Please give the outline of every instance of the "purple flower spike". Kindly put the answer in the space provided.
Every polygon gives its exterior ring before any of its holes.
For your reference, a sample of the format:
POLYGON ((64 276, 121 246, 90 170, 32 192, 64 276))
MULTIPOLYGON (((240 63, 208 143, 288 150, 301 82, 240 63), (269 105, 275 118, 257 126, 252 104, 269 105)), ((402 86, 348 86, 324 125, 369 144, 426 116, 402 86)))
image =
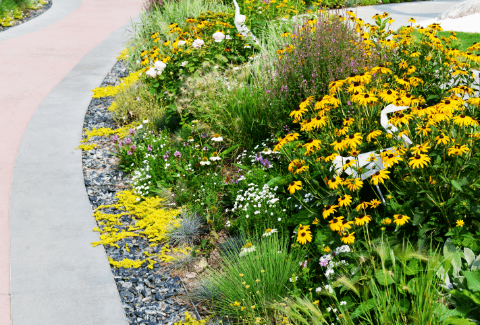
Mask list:
POLYGON ((181 153, 177 150, 174 154, 174 155, 176 158, 180 158, 181 157, 181 153))
POLYGON ((153 151, 153 147, 151 145, 147 145, 147 150, 149 151, 153 151))
POLYGON ((128 155, 132 155, 132 152, 130 151, 127 152, 128 155))
POLYGON ((136 151, 137 148, 136 145, 132 145, 131 147, 130 145, 130 149, 133 151, 136 151))
POLYGON ((135 131, 136 133, 135 129, 130 129, 129 131, 132 136, 135 135, 135 131))

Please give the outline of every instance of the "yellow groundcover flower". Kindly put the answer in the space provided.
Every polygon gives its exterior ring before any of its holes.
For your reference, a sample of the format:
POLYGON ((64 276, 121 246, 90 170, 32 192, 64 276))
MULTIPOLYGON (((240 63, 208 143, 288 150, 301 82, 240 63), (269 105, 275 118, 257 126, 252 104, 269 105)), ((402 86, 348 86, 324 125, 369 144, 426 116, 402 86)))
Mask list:
POLYGON ((397 226, 401 226, 409 222, 407 221, 411 218, 405 215, 400 214, 396 214, 395 216, 394 214, 394 222, 397 226))
POLYGON ((464 226, 464 222, 461 218, 460 220, 457 220, 456 223, 456 227, 462 227, 464 226))

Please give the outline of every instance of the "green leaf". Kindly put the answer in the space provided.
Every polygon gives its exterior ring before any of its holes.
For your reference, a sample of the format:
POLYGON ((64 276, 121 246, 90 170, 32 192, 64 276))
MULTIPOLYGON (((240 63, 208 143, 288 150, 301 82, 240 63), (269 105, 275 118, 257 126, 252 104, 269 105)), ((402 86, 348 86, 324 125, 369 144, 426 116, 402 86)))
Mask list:
POLYGON ((464 257, 467 262, 468 266, 470 267, 474 260, 475 260, 475 256, 474 252, 470 249, 466 247, 464 249, 464 257))
POLYGON ((419 262, 417 259, 415 259, 409 261, 405 269, 405 274, 410 275, 414 275, 418 273, 421 269, 419 262))
POLYGON ((443 324, 448 325, 472 325, 477 324, 472 322, 467 319, 461 318, 457 318, 449 317, 451 318, 447 318, 443 324))
POLYGON ((234 163, 231 165, 233 165, 241 169, 248 170, 249 170, 249 167, 234 163))
POLYGON ((287 224, 293 226, 293 225, 304 224, 309 224, 312 219, 313 214, 311 213, 307 210, 303 210, 293 215, 289 218, 288 219, 287 224))
POLYGON ((375 298, 371 298, 370 300, 364 301, 356 308, 354 312, 351 313, 351 318, 353 319, 357 318, 362 315, 367 313, 372 309, 377 306, 377 302, 375 298))
POLYGON ((456 180, 451 180, 451 184, 457 189, 462 192, 463 192, 463 190, 460 185, 456 180))
POLYGON ((219 156, 224 158, 225 156, 235 149, 241 146, 240 145, 240 144, 233 146, 220 153, 219 156))
POLYGON ((388 285, 392 284, 396 282, 393 276, 393 272, 388 270, 378 270, 375 272, 375 276, 378 282, 382 285, 388 285))
POLYGON ((280 186, 284 186, 288 184, 290 181, 290 177, 288 176, 277 176, 269 181, 267 184, 270 187, 280 186))
POLYGON ((468 287, 468 289, 474 292, 480 292, 480 271, 464 271, 463 274, 465 277, 467 281, 468 287))

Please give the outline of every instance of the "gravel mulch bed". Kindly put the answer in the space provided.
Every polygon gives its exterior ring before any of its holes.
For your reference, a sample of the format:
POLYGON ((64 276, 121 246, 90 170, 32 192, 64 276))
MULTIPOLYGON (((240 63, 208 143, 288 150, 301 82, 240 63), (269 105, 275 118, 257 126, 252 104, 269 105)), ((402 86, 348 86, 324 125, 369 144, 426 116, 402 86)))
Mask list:
MULTIPOLYGON (((146 268, 147 262, 141 268, 111 268, 123 305, 128 323, 132 325, 146 324, 150 325, 159 324, 169 325, 184 318, 185 310, 195 317, 196 313, 185 294, 184 285, 178 276, 170 276, 166 267, 156 262, 153 269, 146 268)), ((117 166, 118 160, 113 154, 114 146, 110 137, 93 137, 89 139, 100 146, 90 151, 84 151, 82 158, 86 190, 92 206, 94 210, 101 205, 115 204, 115 193, 129 188, 130 180, 117 166)), ((115 261, 122 261, 125 257, 133 260, 146 259, 142 252, 159 253, 162 245, 155 247, 149 247, 149 242, 144 238, 140 236, 132 238, 126 238, 116 242, 120 248, 112 247, 105 247, 107 255, 115 261), (127 243, 130 248, 128 253, 125 247, 127 243)), ((99 99, 92 99, 85 117, 84 128, 88 129, 106 127, 114 129, 118 127, 107 109, 112 104, 112 98, 101 98, 99 99)), ((100 86, 117 85, 120 79, 128 75, 127 69, 124 63, 119 60, 100 86)), ((118 229, 125 229, 134 224, 129 216, 122 216, 120 220, 125 224, 118 229)), ((102 212, 111 214, 123 212, 112 208, 102 209, 102 212)))
POLYGON ((48 3, 36 10, 27 10, 25 13, 26 17, 24 19, 20 20, 15 20, 12 26, 6 27, 0 26, 0 32, 2 32, 14 27, 22 24, 32 19, 37 17, 45 12, 52 7, 52 0, 46 0, 48 3))

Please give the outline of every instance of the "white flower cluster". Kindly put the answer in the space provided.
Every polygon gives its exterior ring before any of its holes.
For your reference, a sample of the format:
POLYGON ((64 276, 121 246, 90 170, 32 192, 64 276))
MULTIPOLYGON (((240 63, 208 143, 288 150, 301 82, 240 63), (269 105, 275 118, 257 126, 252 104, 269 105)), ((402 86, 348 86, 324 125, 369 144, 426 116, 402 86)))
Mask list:
MULTIPOLYGON (((155 154, 147 150, 141 167, 140 167, 132 173, 132 185, 136 193, 140 195, 145 196, 152 194, 153 187, 151 183, 150 164, 151 161, 154 161, 160 158, 156 156, 161 154, 157 153, 155 154)), ((165 147, 168 140, 168 138, 160 135, 157 139, 154 135, 151 135, 152 139, 151 143, 153 144, 159 142, 161 143, 158 146, 162 149, 165 147)), ((168 168, 169 164, 167 162, 164 167, 168 168)))
POLYGON ((275 211, 278 211, 279 207, 279 199, 275 193, 278 188, 279 187, 271 188, 266 184, 261 189, 257 184, 251 183, 245 191, 241 190, 238 193, 232 211, 238 211, 247 213, 245 217, 248 219, 250 214, 257 215, 261 214, 273 216, 275 211))
MULTIPOLYGON (((326 267, 325 276, 329 279, 335 273, 334 268, 340 266, 344 265, 348 265, 349 263, 344 260, 343 260, 336 262, 332 260, 332 255, 330 254, 326 254, 322 256, 321 256, 319 260, 319 264, 324 267, 326 267)), ((339 247, 337 247, 334 251, 335 255, 338 255, 342 253, 347 253, 351 251, 349 246, 347 245, 343 245, 339 247)))
POLYGON ((161 75, 163 71, 166 68, 167 64, 161 61, 156 61, 153 68, 149 69, 146 73, 148 76, 153 77, 151 78, 158 76, 156 75, 161 75))
POLYGON ((255 251, 255 247, 256 246, 252 245, 248 247, 242 247, 240 252, 239 255, 239 256, 243 256, 247 254, 255 251))

